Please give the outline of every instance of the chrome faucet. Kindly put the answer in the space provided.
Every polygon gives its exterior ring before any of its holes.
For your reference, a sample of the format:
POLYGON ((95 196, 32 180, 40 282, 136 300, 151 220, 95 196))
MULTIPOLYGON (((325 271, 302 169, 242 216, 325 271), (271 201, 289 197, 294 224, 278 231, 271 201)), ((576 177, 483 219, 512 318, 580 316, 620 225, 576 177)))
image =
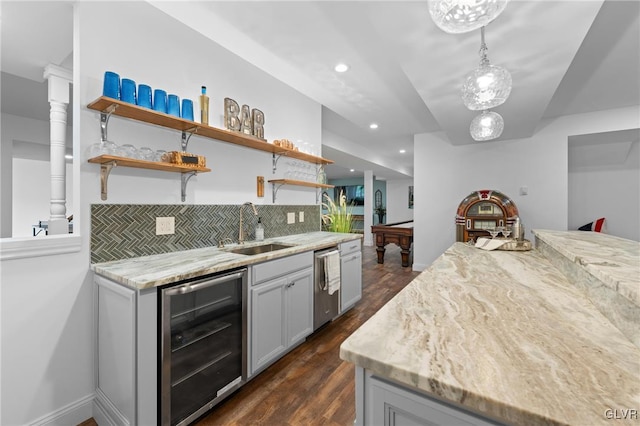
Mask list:
POLYGON ((243 220, 243 209, 245 205, 250 205, 253 209, 254 215, 258 217, 258 213, 256 208, 253 203, 249 202, 246 202, 240 206, 240 211, 239 230, 238 243, 243 245, 244 241, 244 237, 243 220))

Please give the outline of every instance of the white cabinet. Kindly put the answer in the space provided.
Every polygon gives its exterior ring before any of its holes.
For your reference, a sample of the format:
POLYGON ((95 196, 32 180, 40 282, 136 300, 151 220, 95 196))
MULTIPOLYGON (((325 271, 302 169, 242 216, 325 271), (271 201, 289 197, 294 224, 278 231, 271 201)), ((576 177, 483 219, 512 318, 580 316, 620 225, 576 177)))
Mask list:
POLYGON ((290 348, 302 341, 313 332, 313 270, 310 268, 288 276, 288 282, 285 286, 285 298, 286 302, 285 307, 287 330, 287 347, 290 348))
POLYGON ((96 394, 94 416, 99 424, 143 425, 142 424, 157 424, 157 293, 155 289, 138 292, 96 275, 95 299, 97 336, 96 345, 96 394))
POLYGON ((356 366, 356 426, 373 425, 389 426, 404 425, 448 425, 471 426, 495 426, 499 423, 453 405, 448 404, 437 399, 374 375, 369 371, 356 366))
POLYGON ((362 298, 362 262, 361 239, 345 242, 340 244, 339 248, 341 255, 341 277, 340 300, 340 313, 342 313, 351 307, 362 298))
POLYGON ((251 354, 250 373, 254 373, 258 369, 267 365, 285 351, 287 344, 285 336, 285 300, 284 296, 286 279, 277 279, 251 289, 250 295, 251 299, 251 354))
POLYGON ((250 376, 265 368, 306 338, 313 330, 313 271, 312 267, 313 253, 307 252, 253 266, 251 272, 253 284, 250 291, 250 376))

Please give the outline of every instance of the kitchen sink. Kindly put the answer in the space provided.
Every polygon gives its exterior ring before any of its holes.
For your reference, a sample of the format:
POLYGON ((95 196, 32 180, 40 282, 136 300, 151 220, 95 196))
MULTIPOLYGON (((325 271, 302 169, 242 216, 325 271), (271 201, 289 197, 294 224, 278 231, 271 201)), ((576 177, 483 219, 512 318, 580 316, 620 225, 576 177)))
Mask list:
POLYGON ((230 249, 229 252, 237 254, 249 255, 253 255, 265 253, 269 252, 288 248, 294 246, 292 245, 273 243, 269 244, 265 244, 238 248, 230 249))

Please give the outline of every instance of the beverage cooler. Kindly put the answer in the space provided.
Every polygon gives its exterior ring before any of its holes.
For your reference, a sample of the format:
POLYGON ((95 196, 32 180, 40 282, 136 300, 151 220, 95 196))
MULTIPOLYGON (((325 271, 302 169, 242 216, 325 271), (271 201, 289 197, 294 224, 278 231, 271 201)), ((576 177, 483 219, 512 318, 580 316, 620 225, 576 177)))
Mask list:
POLYGON ((161 370, 160 375, 160 416, 162 425, 185 425, 196 419, 246 382, 247 372, 246 356, 247 344, 246 306, 247 270, 243 268, 232 272, 180 284, 162 289, 160 301, 161 328, 160 337, 161 370))
POLYGON ((455 220, 456 224, 456 241, 462 242, 475 241, 479 237, 489 237, 490 235, 487 230, 503 226, 512 226, 519 216, 518 210, 515 204, 510 198, 498 191, 492 190, 480 190, 471 193, 459 204, 455 220))

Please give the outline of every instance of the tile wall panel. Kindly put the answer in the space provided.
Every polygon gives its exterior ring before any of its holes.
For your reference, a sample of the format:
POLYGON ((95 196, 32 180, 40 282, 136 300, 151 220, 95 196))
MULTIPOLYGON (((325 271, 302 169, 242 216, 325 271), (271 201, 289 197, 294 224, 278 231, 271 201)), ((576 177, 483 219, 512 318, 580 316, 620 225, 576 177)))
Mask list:
MULTIPOLYGON (((211 246, 215 246, 220 239, 231 238, 234 242, 238 241, 240 205, 143 205, 121 204, 93 204, 91 208, 91 263, 97 263, 135 257, 211 246), (155 225, 156 217, 175 217, 175 235, 155 235, 155 225)), ((256 207, 264 225, 266 238, 317 231, 321 230, 320 206, 316 205, 287 206, 279 205, 257 205, 256 207), (287 212, 295 212, 295 224, 287 224, 287 212), (304 212, 304 222, 298 222, 299 212, 304 212)), ((254 239, 254 229, 257 219, 250 206, 244 206, 243 213, 247 241, 254 239)))

